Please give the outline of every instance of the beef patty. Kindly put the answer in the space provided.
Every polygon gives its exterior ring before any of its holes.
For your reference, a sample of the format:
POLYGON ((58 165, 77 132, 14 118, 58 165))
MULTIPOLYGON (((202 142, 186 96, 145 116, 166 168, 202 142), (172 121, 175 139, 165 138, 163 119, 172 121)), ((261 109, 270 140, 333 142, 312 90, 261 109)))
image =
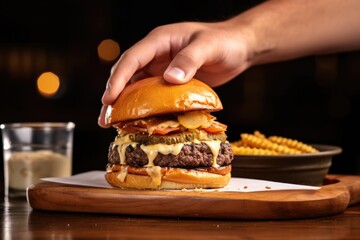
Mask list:
MULTIPOLYGON (((166 167, 192 168, 203 167, 212 167, 213 163, 213 155, 209 146, 205 143, 193 143, 189 144, 184 144, 179 154, 177 155, 171 155, 173 154, 165 155, 159 153, 153 162, 155 166, 166 167)), ((140 143, 135 148, 131 146, 128 146, 125 153, 126 163, 127 165, 135 167, 141 167, 145 166, 148 162, 148 158, 146 153, 140 148, 140 143)), ((230 165, 233 159, 233 153, 231 149, 231 145, 227 142, 221 142, 219 153, 216 160, 219 166, 223 166, 230 165)), ((120 164, 120 158, 118 153, 117 148, 113 148, 111 143, 109 148, 108 157, 108 162, 111 164, 120 164)))

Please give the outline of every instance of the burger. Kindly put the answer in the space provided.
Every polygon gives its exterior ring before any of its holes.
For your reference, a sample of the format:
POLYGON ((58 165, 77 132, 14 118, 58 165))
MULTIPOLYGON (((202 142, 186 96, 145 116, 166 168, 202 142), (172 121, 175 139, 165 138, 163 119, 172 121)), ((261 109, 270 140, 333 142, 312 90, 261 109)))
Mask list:
POLYGON ((233 159, 233 153, 230 144, 227 140, 226 130, 227 126, 217 121, 211 113, 222 110, 223 106, 218 96, 214 90, 202 81, 193 78, 187 83, 178 85, 166 82, 162 77, 157 76, 144 79, 133 83, 126 86, 113 105, 107 109, 106 122, 114 127, 117 131, 117 137, 110 143, 105 178, 112 187, 143 189, 193 189, 220 188, 227 185, 231 177, 231 163, 233 159))

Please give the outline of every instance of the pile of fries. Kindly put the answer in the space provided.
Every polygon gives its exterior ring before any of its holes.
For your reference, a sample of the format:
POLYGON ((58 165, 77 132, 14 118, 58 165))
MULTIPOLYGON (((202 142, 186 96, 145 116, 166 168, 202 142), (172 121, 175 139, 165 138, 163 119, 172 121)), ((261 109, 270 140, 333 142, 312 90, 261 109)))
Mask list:
POLYGON ((256 129, 253 134, 248 133, 244 133, 240 134, 240 140, 230 143, 232 147, 233 153, 236 155, 268 155, 291 154, 296 154, 315 153, 320 151, 309 145, 294 139, 287 138, 279 136, 271 136, 267 137, 256 129))

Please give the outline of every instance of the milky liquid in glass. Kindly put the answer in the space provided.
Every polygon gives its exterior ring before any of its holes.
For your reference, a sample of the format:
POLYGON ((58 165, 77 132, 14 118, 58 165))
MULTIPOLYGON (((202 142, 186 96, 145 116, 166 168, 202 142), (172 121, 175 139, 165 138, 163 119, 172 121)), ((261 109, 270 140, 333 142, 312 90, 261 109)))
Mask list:
POLYGON ((39 183, 41 178, 50 177, 69 177, 72 173, 72 155, 73 133, 75 125, 72 123, 17 123, 13 124, 1 124, 3 142, 4 164, 4 170, 5 196, 15 197, 18 196, 25 196, 27 187, 33 184, 39 183))

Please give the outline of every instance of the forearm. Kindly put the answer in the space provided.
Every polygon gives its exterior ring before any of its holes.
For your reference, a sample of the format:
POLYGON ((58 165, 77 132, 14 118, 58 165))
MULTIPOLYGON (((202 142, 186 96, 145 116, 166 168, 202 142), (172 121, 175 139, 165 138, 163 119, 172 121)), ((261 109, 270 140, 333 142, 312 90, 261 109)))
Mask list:
POLYGON ((264 3, 228 21, 233 26, 240 26, 247 34, 249 53, 249 60, 251 65, 266 63, 285 60, 311 55, 353 50, 360 48, 360 0, 272 0, 264 3))

